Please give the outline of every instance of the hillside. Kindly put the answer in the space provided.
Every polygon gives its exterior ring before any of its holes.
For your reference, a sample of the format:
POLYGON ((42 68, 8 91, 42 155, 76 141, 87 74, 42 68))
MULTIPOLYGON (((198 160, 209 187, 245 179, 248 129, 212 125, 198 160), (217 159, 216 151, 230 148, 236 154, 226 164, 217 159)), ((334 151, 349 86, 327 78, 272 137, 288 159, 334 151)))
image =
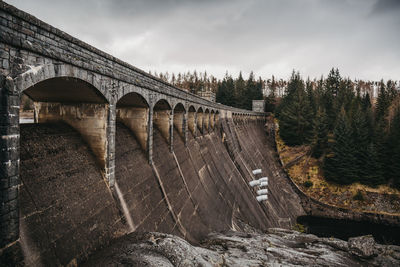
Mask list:
POLYGON ((306 145, 290 147, 283 142, 279 135, 279 127, 275 127, 276 141, 277 148, 280 158, 285 169, 292 180, 301 190, 309 196, 324 203, 338 207, 359 211, 366 211, 380 213, 387 213, 395 215, 400 215, 400 191, 386 185, 382 185, 375 187, 370 187, 359 183, 355 183, 348 185, 340 185, 329 182, 325 180, 322 170, 322 161, 314 158, 309 155, 310 147, 306 145))

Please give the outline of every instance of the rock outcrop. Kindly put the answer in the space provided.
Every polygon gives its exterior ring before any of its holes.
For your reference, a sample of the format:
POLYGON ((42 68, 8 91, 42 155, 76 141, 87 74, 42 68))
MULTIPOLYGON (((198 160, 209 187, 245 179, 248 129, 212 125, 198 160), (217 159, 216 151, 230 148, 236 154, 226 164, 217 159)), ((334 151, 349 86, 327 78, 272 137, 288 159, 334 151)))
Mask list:
POLYGON ((400 266, 400 246, 388 246, 377 244, 371 236, 366 236, 351 238, 348 242, 332 238, 320 238, 314 235, 306 234, 291 230, 276 228, 270 228, 267 233, 245 233, 241 232, 211 233, 201 246, 193 246, 181 238, 171 235, 152 232, 134 233, 125 236, 116 241, 111 247, 94 255, 84 266, 242 266, 356 266, 400 266))

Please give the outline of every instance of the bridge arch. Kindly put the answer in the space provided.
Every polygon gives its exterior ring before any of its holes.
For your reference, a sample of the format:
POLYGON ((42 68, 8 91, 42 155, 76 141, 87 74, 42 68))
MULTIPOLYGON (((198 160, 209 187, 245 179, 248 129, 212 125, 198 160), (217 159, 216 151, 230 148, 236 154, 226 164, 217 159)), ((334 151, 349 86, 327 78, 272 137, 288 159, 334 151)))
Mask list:
POLYGON ((153 127, 157 128, 168 144, 172 144, 171 140, 172 138, 172 126, 170 122, 170 117, 172 109, 171 105, 169 103, 166 99, 160 99, 154 104, 153 109, 153 127))
POLYGON ((186 110, 183 104, 181 103, 177 103, 174 108, 173 113, 173 124, 179 135, 183 138, 184 142, 186 142, 186 120, 186 110))
MULTIPOLYGON (((32 66, 24 66, 28 69, 26 71, 18 75, 14 78, 14 82, 17 90, 21 93, 30 88, 35 87, 38 83, 55 78, 70 79, 74 79, 78 80, 83 81, 92 86, 92 88, 96 88, 96 94, 100 94, 105 98, 108 103, 112 102, 111 99, 110 86, 106 86, 106 81, 101 79, 100 80, 100 76, 87 71, 69 64, 44 64, 46 65, 32 66)), ((61 94, 64 92, 58 92, 61 90, 54 90, 57 92, 50 92, 49 87, 46 91, 46 93, 51 93, 54 95, 57 93, 61 94)), ((79 92, 78 90, 77 95, 81 95, 85 92, 79 92)))
POLYGON ((116 104, 116 117, 117 123, 121 123, 128 127, 137 139, 143 151, 148 151, 148 130, 149 104, 143 95, 136 92, 131 92, 126 94, 121 98, 120 98, 116 104))
MULTIPOLYGON (((85 141, 89 146, 95 155, 97 160, 103 171, 107 174, 109 162, 108 155, 108 138, 107 131, 109 123, 109 102, 107 98, 100 89, 87 79, 83 80, 74 76, 64 76, 62 71, 56 74, 43 71, 44 67, 39 68, 36 72, 21 74, 16 78, 18 91, 20 89, 21 97, 26 94, 33 102, 33 116, 34 122, 39 123, 65 122, 79 132, 85 141)), ((71 74, 76 74, 76 72, 71 72, 71 74)), ((65 68, 60 69, 65 71, 65 68)))
POLYGON ((22 92, 31 98, 34 102, 54 102, 77 103, 107 103, 109 102, 101 92, 100 90, 99 90, 89 82, 73 77, 63 76, 61 77, 55 77, 47 79, 40 81, 25 89, 22 92))

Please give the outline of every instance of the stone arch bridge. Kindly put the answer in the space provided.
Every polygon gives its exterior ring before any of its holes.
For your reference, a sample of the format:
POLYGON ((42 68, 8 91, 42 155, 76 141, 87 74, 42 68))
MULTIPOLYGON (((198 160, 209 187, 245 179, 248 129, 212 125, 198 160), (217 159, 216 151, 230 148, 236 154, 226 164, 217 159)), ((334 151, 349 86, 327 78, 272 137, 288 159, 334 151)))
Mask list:
POLYGON ((0 134, 1 178, 0 247, 2 253, 18 242, 20 235, 20 211, 21 205, 18 194, 20 183, 20 129, 19 118, 21 95, 26 93, 34 102, 34 121, 38 123, 50 123, 62 121, 77 131, 89 146, 101 171, 102 177, 112 192, 115 184, 115 148, 116 124, 121 123, 133 133, 149 164, 153 164, 153 153, 155 145, 153 141, 153 132, 156 127, 172 152, 177 138, 187 146, 189 134, 196 138, 212 132, 220 132, 222 120, 229 120, 238 123, 252 123, 262 125, 265 121, 265 114, 243 110, 208 101, 188 92, 184 91, 91 46, 0 0, 0 134))

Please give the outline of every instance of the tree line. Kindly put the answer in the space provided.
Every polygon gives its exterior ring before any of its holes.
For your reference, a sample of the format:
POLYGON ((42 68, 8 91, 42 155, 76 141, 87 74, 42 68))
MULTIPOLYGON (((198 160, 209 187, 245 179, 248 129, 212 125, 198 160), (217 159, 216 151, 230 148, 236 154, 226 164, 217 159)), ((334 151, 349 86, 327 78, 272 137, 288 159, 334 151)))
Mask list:
POLYGON ((250 110, 252 109, 252 100, 263 100, 263 95, 262 90, 265 86, 265 82, 260 76, 257 80, 252 71, 247 79, 244 79, 241 71, 236 79, 229 74, 227 72, 223 79, 218 79, 211 75, 208 75, 207 72, 199 72, 195 71, 191 72, 174 74, 164 73, 154 73, 154 75, 165 81, 190 92, 196 94, 200 91, 213 91, 216 95, 216 102, 227 105, 239 108, 250 110))
POLYGON ((189 71, 185 73, 180 73, 176 74, 167 72, 163 73, 162 72, 158 73, 157 72, 151 73, 151 70, 149 73, 161 79, 162 80, 182 89, 190 92, 196 94, 200 91, 211 91, 215 93, 218 89, 218 85, 220 82, 217 78, 212 75, 208 75, 206 71, 202 72, 195 71, 194 69, 193 73, 189 71))
POLYGON ((356 182, 372 186, 387 184, 400 189, 400 94, 394 81, 380 81, 377 100, 373 99, 369 92, 362 91, 360 85, 347 78, 342 78, 338 69, 332 69, 327 76, 313 84, 308 78, 305 82, 298 72, 293 72, 286 89, 285 95, 278 104, 272 92, 267 98, 267 108, 274 112, 279 121, 280 135, 286 144, 292 146, 307 144, 311 146, 312 156, 321 160, 324 176, 327 180, 340 184, 350 184, 356 182))

